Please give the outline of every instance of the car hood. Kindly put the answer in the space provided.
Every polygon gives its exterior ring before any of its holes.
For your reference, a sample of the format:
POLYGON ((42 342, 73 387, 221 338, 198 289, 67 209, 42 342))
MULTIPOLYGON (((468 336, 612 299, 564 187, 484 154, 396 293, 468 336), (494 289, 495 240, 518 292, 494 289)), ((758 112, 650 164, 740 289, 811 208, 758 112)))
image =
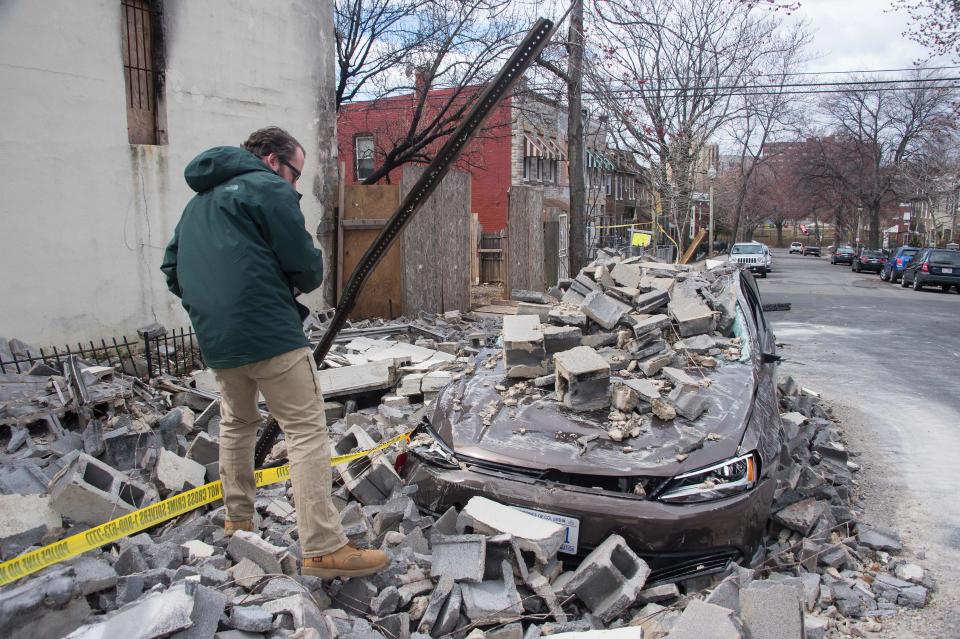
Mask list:
MULTIPOLYGON (((475 373, 446 387, 438 397, 432 420, 432 429, 461 457, 536 470, 607 476, 645 476, 667 477, 730 458, 737 453, 750 416, 757 380, 749 363, 729 363, 709 373, 710 386, 702 391, 707 397, 707 412, 693 423, 679 417, 669 423, 652 416, 652 423, 637 437, 618 442, 611 440, 602 426, 607 419, 607 410, 577 414, 558 403, 550 392, 542 399, 525 398, 515 407, 505 406, 496 386, 505 383, 502 357, 495 368, 489 369, 479 364, 475 373), (598 435, 585 446, 577 442, 578 437, 598 435), (459 410, 454 406, 460 397, 459 410)), ((488 351, 477 358, 479 362, 495 351, 488 351)), ((611 374, 611 382, 619 379, 611 374)))

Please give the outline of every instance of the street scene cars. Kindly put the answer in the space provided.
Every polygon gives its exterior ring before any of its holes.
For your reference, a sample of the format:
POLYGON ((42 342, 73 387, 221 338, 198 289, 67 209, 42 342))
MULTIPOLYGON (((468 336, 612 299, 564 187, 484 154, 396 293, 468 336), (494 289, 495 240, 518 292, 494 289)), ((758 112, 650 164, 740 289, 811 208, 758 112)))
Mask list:
POLYGON ((895 284, 902 277, 902 273, 904 269, 921 249, 917 247, 905 246, 900 246, 890 256, 880 273, 880 278, 895 284))
POLYGON ((880 272, 887 260, 882 250, 878 250, 862 249, 855 258, 851 266, 851 270, 858 272, 868 271, 873 272, 880 272))
POLYGON ((849 247, 836 247, 832 252, 830 262, 832 265, 844 263, 853 265, 854 257, 854 249, 849 247))
POLYGON ((960 293, 960 251, 948 249, 926 248, 921 250, 917 255, 903 271, 902 276, 901 286, 905 288, 911 286, 918 292, 926 286, 939 286, 943 292, 947 292, 953 287, 960 293))
POLYGON ((735 243, 730 251, 729 261, 743 265, 749 270, 754 273, 758 273, 762 278, 766 277, 768 272, 772 270, 772 256, 767 246, 758 242, 735 243))

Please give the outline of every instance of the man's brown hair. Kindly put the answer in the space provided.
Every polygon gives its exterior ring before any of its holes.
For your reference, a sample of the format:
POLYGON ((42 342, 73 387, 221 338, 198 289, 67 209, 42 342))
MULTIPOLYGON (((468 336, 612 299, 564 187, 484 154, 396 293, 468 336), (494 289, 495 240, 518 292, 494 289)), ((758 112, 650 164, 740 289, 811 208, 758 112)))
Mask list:
POLYGON ((288 162, 292 162, 296 154, 296 149, 299 148, 305 152, 302 145, 291 135, 279 127, 271 126, 254 131, 241 146, 261 159, 275 152, 279 157, 288 162))

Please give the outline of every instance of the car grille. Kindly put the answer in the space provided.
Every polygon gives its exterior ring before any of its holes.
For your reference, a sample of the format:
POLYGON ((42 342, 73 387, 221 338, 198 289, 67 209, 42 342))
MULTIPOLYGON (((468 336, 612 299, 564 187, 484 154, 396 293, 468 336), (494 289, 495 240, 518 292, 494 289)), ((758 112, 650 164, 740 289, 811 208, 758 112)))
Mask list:
POLYGON ((563 485, 566 489, 594 492, 616 493, 620 496, 639 497, 636 491, 637 484, 643 487, 643 496, 648 497, 657 493, 671 479, 667 477, 629 476, 625 477, 567 473, 554 470, 534 470, 465 457, 458 454, 458 459, 466 464, 474 471, 495 473, 500 475, 525 477, 544 482, 563 485))

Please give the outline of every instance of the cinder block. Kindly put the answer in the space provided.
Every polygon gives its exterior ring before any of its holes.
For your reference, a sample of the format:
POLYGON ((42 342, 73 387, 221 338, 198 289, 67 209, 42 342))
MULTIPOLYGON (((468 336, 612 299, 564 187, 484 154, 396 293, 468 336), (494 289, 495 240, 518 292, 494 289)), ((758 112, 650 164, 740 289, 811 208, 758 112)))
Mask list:
POLYGON ((431 577, 449 578, 455 581, 479 582, 483 580, 484 570, 486 562, 486 537, 481 534, 446 536, 437 534, 431 538, 432 559, 431 570, 431 577))
POLYGON ((76 451, 62 458, 67 463, 51 482, 51 507, 61 515, 79 523, 97 525, 141 508, 156 501, 158 496, 155 489, 145 484, 132 480, 100 461, 83 453, 76 451))
POLYGON ((599 325, 608 330, 613 329, 626 314, 632 311, 633 307, 599 291, 594 291, 585 297, 580 309, 588 317, 599 325))
POLYGON ((503 320, 503 338, 504 358, 507 377, 518 378, 534 378, 546 374, 546 353, 544 345, 544 336, 540 326, 540 317, 529 315, 517 315, 515 316, 505 316, 503 320))
POLYGON ((589 607, 591 611, 605 622, 612 621, 636 601, 651 571, 647 564, 632 551, 620 535, 611 535, 584 559, 564 588, 566 593, 575 594, 589 607))
MULTIPOLYGON (((384 504, 403 483, 392 466, 384 461, 381 455, 377 454, 335 466, 345 486, 356 499, 365 505, 384 504)), ((375 447, 376 443, 359 425, 353 425, 332 448, 331 455, 336 456, 375 447)))
POLYGON ((591 348, 584 346, 580 346, 554 355, 556 375, 555 389, 559 401, 572 410, 584 411, 604 408, 609 405, 608 391, 609 387, 610 366, 604 358, 591 348))

